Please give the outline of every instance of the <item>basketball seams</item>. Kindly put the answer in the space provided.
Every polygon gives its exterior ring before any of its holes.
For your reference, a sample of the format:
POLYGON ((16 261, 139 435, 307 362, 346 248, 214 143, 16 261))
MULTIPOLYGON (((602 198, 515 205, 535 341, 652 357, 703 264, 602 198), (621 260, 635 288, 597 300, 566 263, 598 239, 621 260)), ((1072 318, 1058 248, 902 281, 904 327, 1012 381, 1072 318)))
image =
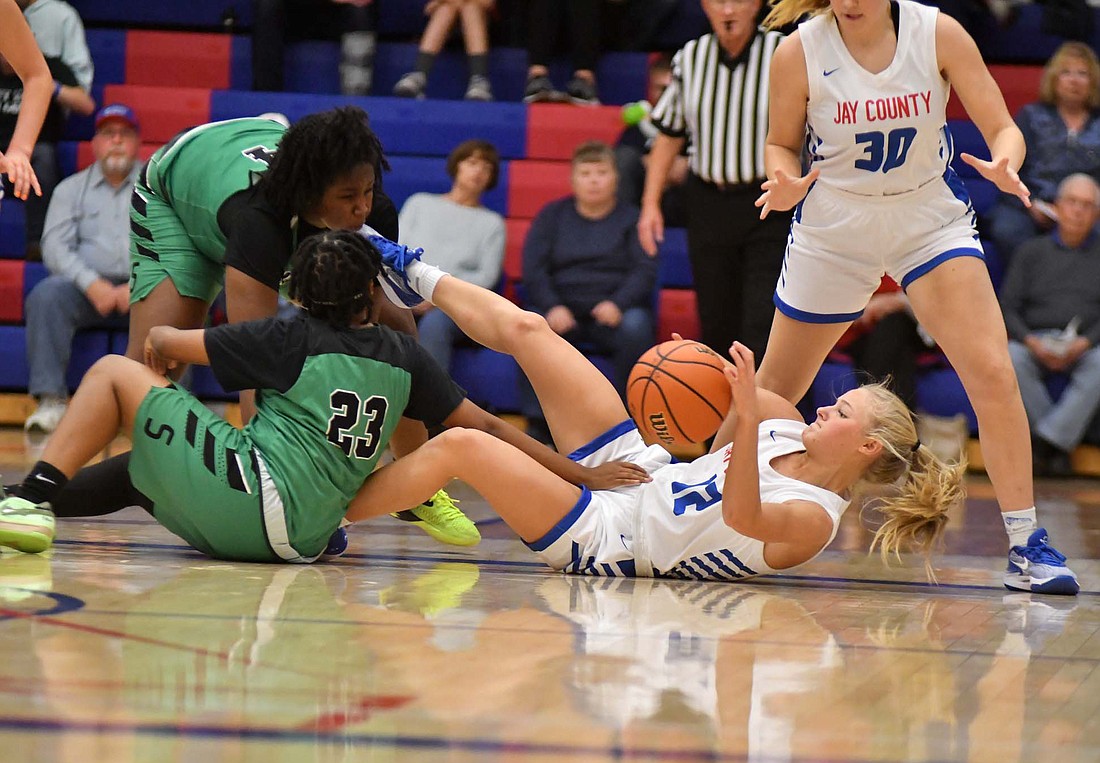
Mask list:
POLYGON ((643 430, 668 445, 672 441, 699 442, 714 433, 727 415, 713 402, 712 398, 696 387, 701 386, 713 395, 721 393, 716 384, 728 393, 721 356, 691 340, 674 341, 658 344, 649 350, 637 361, 628 379, 627 400, 631 415, 643 430), (709 375, 710 369, 718 372, 720 381, 709 375), (690 433, 685 424, 697 424, 690 433))

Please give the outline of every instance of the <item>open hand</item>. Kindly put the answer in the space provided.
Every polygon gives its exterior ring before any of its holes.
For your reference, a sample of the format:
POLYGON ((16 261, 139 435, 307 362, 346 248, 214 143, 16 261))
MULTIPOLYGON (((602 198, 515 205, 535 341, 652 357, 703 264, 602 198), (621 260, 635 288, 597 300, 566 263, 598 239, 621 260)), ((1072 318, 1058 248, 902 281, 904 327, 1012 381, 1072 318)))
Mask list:
POLYGON ((724 372, 730 385, 733 401, 733 406, 740 420, 759 420, 757 393, 755 378, 755 365, 753 352, 746 346, 736 340, 730 348, 730 354, 733 364, 725 367, 724 372))
POLYGON ((595 467, 587 467, 583 483, 591 490, 610 489, 650 482, 651 478, 647 472, 642 467, 632 463, 623 461, 611 461, 595 467))
POLYGON ((1003 192, 1015 195, 1026 207, 1031 208, 1030 191, 1020 179, 1016 171, 1008 166, 1008 157, 1003 157, 997 160, 985 161, 967 153, 963 153, 959 156, 963 161, 975 169, 986 179, 992 182, 1003 192))
POLYGON ((21 200, 26 200, 32 188, 38 197, 42 195, 41 188, 31 164, 30 157, 21 149, 14 147, 9 147, 8 153, 0 155, 0 174, 7 174, 11 182, 14 195, 21 200))
POLYGON ((807 194, 810 186, 818 177, 820 173, 819 169, 815 168, 801 178, 794 178, 781 169, 776 169, 775 178, 767 180, 761 184, 761 189, 765 192, 754 202, 754 206, 761 208, 760 219, 764 219, 771 210, 782 211, 789 210, 796 206, 807 194))

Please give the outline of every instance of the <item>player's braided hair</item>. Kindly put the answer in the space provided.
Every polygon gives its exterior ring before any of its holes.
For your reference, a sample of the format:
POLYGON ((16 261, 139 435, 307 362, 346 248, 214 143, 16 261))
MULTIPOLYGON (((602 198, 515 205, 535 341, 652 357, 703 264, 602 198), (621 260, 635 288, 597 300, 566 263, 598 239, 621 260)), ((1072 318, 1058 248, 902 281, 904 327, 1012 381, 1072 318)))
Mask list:
POLYGON ((347 327, 364 310, 373 306, 368 287, 381 271, 381 259, 376 247, 356 232, 333 230, 308 237, 300 245, 295 255, 289 279, 288 295, 312 316, 338 327, 347 327))
POLYGON ((370 164, 375 170, 376 182, 380 182, 382 169, 389 169, 380 141, 370 127, 367 114, 358 107, 346 106, 308 115, 292 125, 284 135, 269 168, 260 175, 259 183, 268 199, 281 216, 288 218, 301 214, 319 203, 328 187, 359 165, 370 164))

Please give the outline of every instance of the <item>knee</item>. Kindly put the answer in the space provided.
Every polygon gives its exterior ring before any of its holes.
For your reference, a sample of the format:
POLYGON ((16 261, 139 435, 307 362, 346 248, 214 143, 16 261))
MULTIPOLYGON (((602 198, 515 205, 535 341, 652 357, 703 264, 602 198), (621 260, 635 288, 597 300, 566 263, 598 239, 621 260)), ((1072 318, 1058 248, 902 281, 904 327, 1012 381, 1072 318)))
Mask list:
POLYGON ((1006 346, 1003 350, 990 350, 973 358, 963 368, 955 367, 964 381, 972 403, 977 404, 981 401, 987 400, 991 402, 1016 393, 1018 386, 1013 360, 1006 346))
POLYGON ((137 365, 136 361, 120 355, 110 354, 96 360, 83 377, 85 381, 91 378, 102 378, 115 379, 127 374, 132 375, 137 365))
POLYGON ((50 313, 60 314, 59 309, 62 305, 67 295, 77 291, 74 283, 68 279, 60 276, 49 276, 37 284, 26 297, 25 310, 28 321, 50 313))
POLYGON ((523 347, 536 337, 552 332, 544 316, 528 311, 519 311, 513 319, 511 319, 504 332, 504 336, 507 346, 513 349, 523 347))
POLYGON ((417 450, 430 454, 433 458, 447 462, 460 463, 481 451, 487 441, 493 439, 491 435, 479 430, 462 427, 455 427, 444 431, 432 438, 417 450))

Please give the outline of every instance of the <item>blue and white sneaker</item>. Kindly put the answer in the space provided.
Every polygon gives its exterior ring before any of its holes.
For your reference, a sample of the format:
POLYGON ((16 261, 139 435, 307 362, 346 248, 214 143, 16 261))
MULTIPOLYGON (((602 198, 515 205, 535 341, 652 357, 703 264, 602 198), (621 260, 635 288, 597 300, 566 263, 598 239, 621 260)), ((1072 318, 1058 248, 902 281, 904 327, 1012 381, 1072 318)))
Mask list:
POLYGON ((343 555, 346 551, 348 547, 348 536, 345 527, 338 527, 331 535, 325 550, 321 553, 321 558, 325 560, 334 559, 343 555))
POLYGON ((1037 593, 1066 595, 1076 595, 1079 591, 1079 584, 1075 574, 1065 565, 1066 557, 1048 544, 1048 537, 1045 529, 1039 527, 1029 536, 1027 546, 1014 546, 1009 549, 1008 566, 1003 581, 1006 588, 1037 593))
POLYGON ((369 235, 365 236, 380 252, 383 264, 382 271, 379 276, 379 282, 386 296, 396 305, 411 308, 423 303, 423 298, 414 290, 405 273, 406 264, 415 260, 420 260, 424 252, 422 248, 413 249, 393 242, 379 235, 369 235))

